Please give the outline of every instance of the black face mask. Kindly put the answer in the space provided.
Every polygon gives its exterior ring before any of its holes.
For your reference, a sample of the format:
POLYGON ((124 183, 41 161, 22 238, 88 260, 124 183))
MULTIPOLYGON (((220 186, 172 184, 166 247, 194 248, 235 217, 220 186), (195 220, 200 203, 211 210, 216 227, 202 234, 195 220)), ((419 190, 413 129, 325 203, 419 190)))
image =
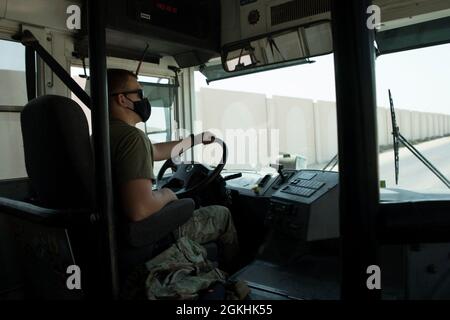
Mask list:
POLYGON ((133 101, 127 97, 127 99, 134 103, 133 104, 134 109, 128 108, 133 111, 139 115, 143 122, 145 122, 150 118, 151 112, 151 105, 148 99, 144 98, 139 101, 133 101))

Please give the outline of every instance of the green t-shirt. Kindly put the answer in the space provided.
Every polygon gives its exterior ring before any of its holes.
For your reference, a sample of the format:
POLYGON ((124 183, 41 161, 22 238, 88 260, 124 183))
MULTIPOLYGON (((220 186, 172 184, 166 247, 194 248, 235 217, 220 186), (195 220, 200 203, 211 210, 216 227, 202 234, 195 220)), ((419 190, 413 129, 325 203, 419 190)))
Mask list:
POLYGON ((129 125, 121 120, 110 119, 110 136, 111 158, 112 172, 114 184, 116 188, 125 183, 131 180, 138 179, 148 179, 155 180, 153 169, 153 149, 150 141, 144 132, 137 128, 129 125))

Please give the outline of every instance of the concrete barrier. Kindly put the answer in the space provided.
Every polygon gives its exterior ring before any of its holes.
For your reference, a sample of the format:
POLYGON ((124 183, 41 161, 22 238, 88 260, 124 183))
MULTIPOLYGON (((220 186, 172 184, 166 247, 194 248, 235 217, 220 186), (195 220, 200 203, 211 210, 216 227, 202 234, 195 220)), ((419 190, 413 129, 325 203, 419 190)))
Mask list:
MULTIPOLYGON (((254 169, 258 169, 262 167, 262 163, 268 166, 267 159, 261 159, 265 155, 260 156, 259 152, 261 147, 266 149, 269 145, 269 135, 266 133, 269 126, 267 100, 265 95, 231 91, 202 88, 196 98, 198 102, 196 112, 199 120, 201 121, 194 123, 194 130, 198 132, 208 130, 214 133, 228 144, 228 168, 254 169), (257 139, 256 144, 250 141, 255 134, 257 139), (257 151, 257 158, 254 157, 257 151)), ((267 155, 268 151, 264 150, 260 153, 267 155)), ((208 161, 212 159, 205 159, 208 161)))
POLYGON ((413 112, 411 113, 412 123, 412 137, 411 137, 413 141, 420 140, 421 138, 421 114, 417 112, 413 112))
POLYGON ((450 134, 450 116, 444 116, 444 133, 445 135, 450 134))
POLYGON ((317 101, 314 105, 314 118, 316 143, 315 147, 316 151, 316 163, 323 163, 328 161, 334 157, 338 152, 337 148, 338 144, 337 139, 337 119, 335 103, 322 101, 317 101))
POLYGON ((407 110, 399 109, 395 111, 397 116, 398 117, 397 122, 403 136, 407 139, 411 140, 412 138, 412 119, 411 112, 407 110))
POLYGON ((20 113, 8 113, 0 112, 0 179, 10 179, 23 177, 27 177, 25 166, 23 146, 20 121, 20 113))
POLYGON ((0 86, 1 90, 0 99, 0 106, 24 106, 28 101, 26 95, 26 83, 25 72, 21 71, 7 70, 0 70, 0 86))
POLYGON ((378 143, 383 146, 388 144, 390 140, 391 132, 388 126, 388 122, 390 122, 390 114, 387 108, 378 107, 377 112, 377 119, 378 127, 377 125, 378 137, 378 143))
MULTIPOLYGON (((302 155, 308 159, 308 164, 323 163, 329 161, 337 152, 337 132, 336 109, 334 102, 314 101, 307 99, 277 96, 270 98, 260 95, 202 88, 198 95, 199 105, 202 112, 199 116, 204 122, 205 127, 217 127, 221 129, 254 126, 259 129, 267 125, 269 129, 279 130, 279 142, 280 152, 292 153, 302 155), (225 110, 229 110, 228 116, 224 115, 225 110), (238 119, 234 116, 239 113, 238 119)), ((450 115, 438 114, 413 111, 397 107, 396 112, 397 123, 403 136, 412 141, 418 141, 441 137, 450 134, 450 115)), ((387 147, 392 145, 392 129, 390 109, 381 106, 377 108, 378 136, 378 142, 380 146, 387 147)))
MULTIPOLYGON (((23 146, 20 122, 20 113, 0 112, 0 179, 9 179, 23 177, 27 176, 24 159, 23 146)), ((1 90, 0 101, 0 106, 23 106, 27 103, 27 99, 23 92, 26 92, 25 72, 21 71, 5 70, 0 70, 0 86, 1 90)))
POLYGON ((272 99, 272 104, 269 104, 269 117, 271 124, 271 129, 279 130, 279 140, 280 152, 285 153, 292 153, 301 155, 307 158, 308 163, 314 163, 317 161, 316 154, 316 140, 315 129, 316 125, 313 120, 315 112, 314 105, 312 100, 275 96, 272 99))
MULTIPOLYGON (((268 156, 274 151, 299 155, 306 157, 309 165, 329 161, 337 152, 337 131, 336 108, 334 102, 319 101, 297 98, 277 96, 270 98, 260 94, 201 88, 196 97, 195 119, 201 120, 201 124, 194 123, 194 132, 215 129, 219 130, 217 134, 232 146, 229 151, 230 168, 239 168, 258 169, 269 164, 268 159, 259 153, 256 166, 249 165, 254 148, 268 156), (257 146, 249 144, 250 151, 243 157, 237 150, 249 141, 249 131, 256 132, 258 141, 257 146), (228 128, 242 133, 242 137, 232 137, 232 141, 227 141, 226 133, 228 128), (271 136, 270 131, 274 131, 278 134, 271 136), (260 135, 260 131, 267 134, 260 135)), ((9 150, 5 152, 0 152, 0 179, 26 177, 19 114, 2 112, 0 116, 0 150, 9 150)), ((397 122, 403 135, 413 141, 435 138, 450 134, 450 115, 436 114, 397 109, 397 122)), ((379 107, 377 111, 378 131, 378 141, 380 146, 392 146, 392 129, 390 111, 387 107, 379 107)), ((8 93, 1 101, 13 105, 24 105, 23 94, 8 93)), ((23 73, 12 72, 11 77, 24 77, 23 73)), ((25 88, 11 88, 10 92, 22 92, 25 88)), ((1 85, 9 86, 7 82, 1 85)))

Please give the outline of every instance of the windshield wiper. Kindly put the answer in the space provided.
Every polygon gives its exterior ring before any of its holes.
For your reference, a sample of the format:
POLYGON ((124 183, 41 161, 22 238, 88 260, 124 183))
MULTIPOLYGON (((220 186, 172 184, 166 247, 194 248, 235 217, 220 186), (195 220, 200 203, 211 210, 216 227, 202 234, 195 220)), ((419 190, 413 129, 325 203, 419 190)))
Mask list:
POLYGON ((394 155, 395 167, 395 177, 396 185, 398 185, 399 173, 399 140, 398 138, 400 134, 399 131, 399 127, 397 126, 395 110, 394 109, 394 105, 392 97, 391 90, 389 89, 390 110, 391 114, 391 119, 393 131, 392 130, 393 142, 394 155))
POLYGON ((450 181, 422 154, 401 134, 398 126, 396 120, 394 105, 391 92, 389 89, 389 93, 391 116, 392 126, 393 130, 392 132, 394 145, 395 167, 395 173, 396 183, 398 186, 399 168, 399 141, 415 156, 434 174, 450 189, 450 181))
POLYGON ((322 170, 323 171, 331 171, 338 165, 339 161, 338 154, 336 154, 325 166, 322 170))

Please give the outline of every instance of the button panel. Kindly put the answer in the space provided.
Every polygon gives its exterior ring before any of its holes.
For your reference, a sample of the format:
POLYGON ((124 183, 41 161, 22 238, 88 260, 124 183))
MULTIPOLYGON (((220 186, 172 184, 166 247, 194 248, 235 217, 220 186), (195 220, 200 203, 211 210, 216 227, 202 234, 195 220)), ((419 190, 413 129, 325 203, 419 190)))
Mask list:
POLYGON ((316 190, 320 189, 325 183, 318 181, 311 181, 296 179, 291 182, 291 185, 293 185, 301 187, 308 188, 316 190))
POLYGON ((280 191, 291 194, 304 197, 310 197, 317 191, 325 185, 324 182, 312 180, 318 174, 305 172, 297 176, 291 181, 290 181, 288 186, 286 186, 280 191))
POLYGON ((287 186, 282 189, 282 192, 304 197, 309 197, 313 195, 317 190, 306 188, 294 186, 287 186))
POLYGON ((298 176, 299 179, 308 180, 310 180, 317 176, 317 173, 307 172, 301 172, 298 176))

